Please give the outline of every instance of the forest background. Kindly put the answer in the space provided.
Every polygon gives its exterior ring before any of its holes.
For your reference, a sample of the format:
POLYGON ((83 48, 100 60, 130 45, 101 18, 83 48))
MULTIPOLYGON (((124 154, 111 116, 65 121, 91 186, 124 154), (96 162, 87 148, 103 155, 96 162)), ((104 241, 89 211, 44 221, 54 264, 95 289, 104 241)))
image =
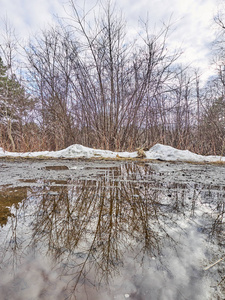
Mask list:
POLYGON ((157 32, 151 29, 148 19, 140 21, 140 28, 136 39, 130 39, 122 12, 118 12, 114 3, 99 4, 97 8, 98 13, 82 11, 70 0, 70 13, 67 18, 58 18, 58 25, 50 26, 29 39, 28 43, 22 46, 16 36, 15 29, 10 26, 10 20, 6 19, 0 33, 4 40, 0 45, 0 147, 10 151, 22 151, 59 150, 75 143, 90 147, 120 151, 152 147, 156 142, 206 155, 210 154, 225 155, 225 100, 224 96, 225 78, 225 25, 222 11, 216 15, 214 21, 216 26, 215 37, 211 44, 212 58, 211 62, 217 72, 202 84, 201 71, 189 65, 184 65, 179 62, 183 49, 173 49, 169 46, 170 32, 174 29, 172 24, 163 24, 157 32))

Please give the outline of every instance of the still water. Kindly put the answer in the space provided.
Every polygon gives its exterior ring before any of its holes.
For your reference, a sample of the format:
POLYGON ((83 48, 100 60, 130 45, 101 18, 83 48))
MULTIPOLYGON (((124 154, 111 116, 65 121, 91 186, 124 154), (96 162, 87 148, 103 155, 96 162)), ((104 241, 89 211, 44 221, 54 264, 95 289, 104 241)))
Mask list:
POLYGON ((125 299, 148 300, 187 300, 225 299, 225 234, 224 218, 225 214, 224 187, 219 185, 215 186, 208 184, 196 184, 188 182, 177 183, 155 179, 150 164, 125 163, 115 167, 102 169, 100 173, 81 179, 55 180, 27 180, 18 187, 3 186, 0 191, 0 299, 31 300, 41 299, 52 300, 58 299, 97 300, 125 299))

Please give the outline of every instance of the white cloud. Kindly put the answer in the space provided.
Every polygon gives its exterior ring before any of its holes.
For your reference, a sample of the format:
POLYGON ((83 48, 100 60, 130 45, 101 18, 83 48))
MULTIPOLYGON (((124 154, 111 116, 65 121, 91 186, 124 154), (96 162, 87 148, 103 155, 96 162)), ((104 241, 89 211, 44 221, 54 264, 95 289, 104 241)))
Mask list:
POLYGON ((15 0, 11 1, 5 0, 0 0, 4 2, 1 4, 1 8, 0 17, 3 18, 6 16, 9 21, 16 30, 21 37, 24 37, 37 31, 48 25, 48 24, 53 22, 54 14, 56 14, 62 10, 62 1, 58 0, 52 0, 48 1, 42 0, 15 0))
MULTIPOLYGON (((214 37, 211 28, 213 17, 217 10, 217 1, 213 0, 150 0, 116 0, 115 2, 117 7, 122 9, 129 28, 131 28, 131 32, 137 29, 139 18, 146 19, 147 15, 152 28, 161 26, 163 22, 167 23, 171 17, 176 29, 171 36, 171 47, 177 47, 182 46, 185 51, 183 58, 184 61, 193 62, 198 66, 202 66, 206 67, 208 63, 207 58, 209 54, 209 48, 208 46, 214 37)), ((0 17, 8 16, 8 19, 15 28, 20 37, 26 37, 43 28, 54 21, 53 15, 65 16, 65 12, 63 8, 63 4, 67 4, 65 0, 1 0, 1 6, 0 17)), ((85 4, 87 9, 93 6, 93 0, 86 0, 85 4)), ((85 1, 77 0, 76 3, 83 7, 85 1)))

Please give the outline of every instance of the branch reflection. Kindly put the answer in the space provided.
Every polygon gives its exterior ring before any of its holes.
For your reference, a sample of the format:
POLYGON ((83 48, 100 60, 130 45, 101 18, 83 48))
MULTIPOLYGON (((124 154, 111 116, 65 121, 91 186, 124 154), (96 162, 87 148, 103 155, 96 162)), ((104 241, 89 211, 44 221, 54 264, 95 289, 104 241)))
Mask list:
MULTIPOLYGON (((102 288, 106 283, 110 284, 113 279, 120 276, 129 261, 137 261, 139 266, 150 268, 156 268, 169 277, 174 272, 171 268, 171 252, 176 253, 180 264, 186 264, 192 254, 194 245, 186 245, 185 243, 191 236, 193 230, 197 231, 196 237, 203 235, 209 240, 213 238, 213 244, 217 244, 217 254, 224 249, 224 194, 219 188, 217 193, 210 191, 208 187, 191 186, 187 184, 176 184, 172 183, 166 186, 163 182, 156 182, 152 176, 152 171, 149 165, 141 165, 133 163, 128 163, 116 168, 105 170, 105 174, 100 175, 92 180, 82 180, 70 181, 65 184, 56 184, 44 182, 38 187, 29 188, 22 205, 16 210, 17 214, 9 216, 7 225, 10 229, 7 234, 8 238, 10 234, 17 247, 10 248, 8 239, 1 246, 2 260, 2 265, 14 265, 13 260, 21 260, 30 251, 48 258, 51 262, 51 270, 57 270, 57 276, 64 278, 63 297, 80 299, 77 292, 80 286, 102 288), (18 231, 17 222, 23 227, 23 234, 26 230, 26 239, 21 237, 21 227, 18 231), (160 265, 154 265, 155 257, 160 265), (185 262, 183 256, 186 251, 185 262), (214 198, 212 202, 212 193, 214 198), (146 257, 148 261, 146 266, 146 257)), ((139 280, 132 295, 133 299, 145 299, 139 280)), ((203 274, 197 270, 196 261, 188 262, 189 273, 196 271, 200 281, 203 274)), ((44 299, 46 286, 42 291, 42 298, 44 299)), ((224 269, 220 266, 219 272, 224 273, 224 269)), ((180 291, 185 295, 191 291, 180 291)), ((183 289, 178 284, 177 289, 183 289)), ((210 260, 214 257, 208 255, 210 260)), ((190 281, 190 285, 194 283, 190 281)))

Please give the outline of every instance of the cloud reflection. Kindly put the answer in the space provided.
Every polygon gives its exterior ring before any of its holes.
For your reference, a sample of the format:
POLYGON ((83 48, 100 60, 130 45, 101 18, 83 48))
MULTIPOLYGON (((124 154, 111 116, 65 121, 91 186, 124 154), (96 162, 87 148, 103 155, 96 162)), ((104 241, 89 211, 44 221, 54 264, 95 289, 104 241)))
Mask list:
POLYGON ((211 191, 206 187, 195 186, 191 189, 184 183, 166 185, 162 182, 153 180, 150 165, 127 163, 116 168, 109 169, 94 178, 70 181, 65 184, 56 184, 44 182, 38 187, 27 187, 26 196, 19 206, 13 208, 14 213, 8 216, 8 221, 0 233, 0 250, 1 268, 0 289, 3 299, 105 299, 125 299, 125 295, 131 299, 172 299, 209 299, 213 293, 223 293, 223 284, 219 286, 215 290, 211 288, 212 283, 222 279, 220 273, 224 274, 223 263, 206 273, 202 270, 209 259, 213 259, 213 255, 221 255, 224 230, 223 226, 224 206, 220 191, 211 191))

